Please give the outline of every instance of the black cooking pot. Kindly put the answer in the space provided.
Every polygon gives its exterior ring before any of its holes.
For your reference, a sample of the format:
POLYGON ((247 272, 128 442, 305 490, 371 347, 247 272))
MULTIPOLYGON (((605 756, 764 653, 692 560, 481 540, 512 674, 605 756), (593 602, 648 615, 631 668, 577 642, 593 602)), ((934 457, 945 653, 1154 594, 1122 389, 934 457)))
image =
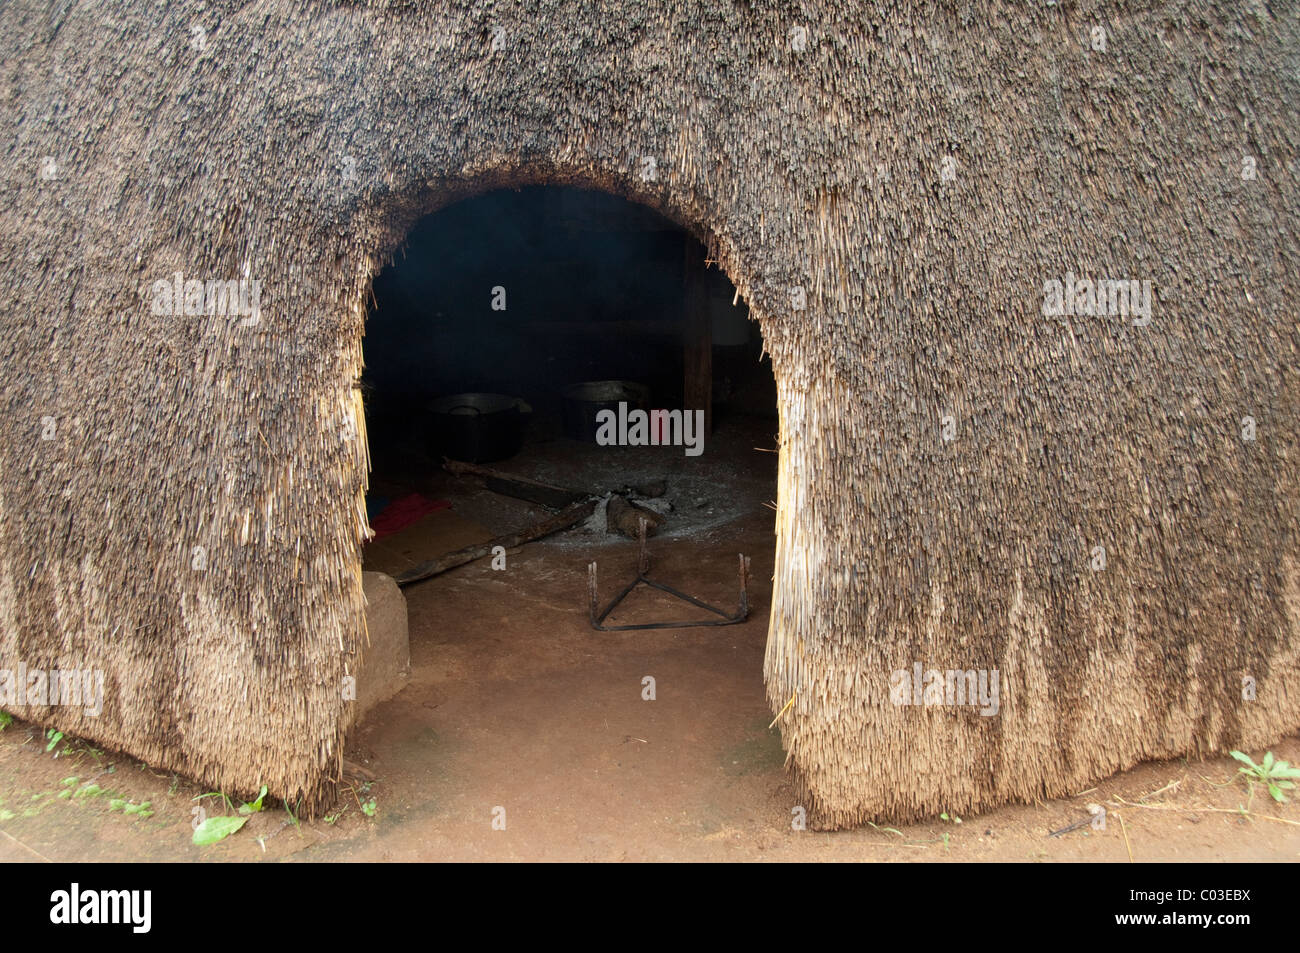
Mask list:
POLYGON ((462 393, 439 398, 428 405, 430 424, 430 443, 435 456, 473 463, 493 462, 509 458, 518 453, 522 445, 530 407, 521 399, 499 394, 483 393, 462 393))
POLYGON ((635 409, 649 409, 650 388, 638 383, 614 380, 587 382, 572 385, 563 392, 565 434, 569 438, 594 444, 599 427, 596 418, 601 410, 611 410, 617 415, 620 403, 627 403, 629 411, 635 409))

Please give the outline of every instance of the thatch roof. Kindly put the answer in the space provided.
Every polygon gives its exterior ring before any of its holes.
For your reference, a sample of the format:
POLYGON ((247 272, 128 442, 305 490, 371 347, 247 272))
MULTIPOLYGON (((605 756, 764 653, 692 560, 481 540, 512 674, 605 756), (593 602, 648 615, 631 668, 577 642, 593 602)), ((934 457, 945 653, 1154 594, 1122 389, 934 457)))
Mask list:
POLYGON ((282 3, 58 4, 19 0, 0 7, 3 124, 10 134, 0 212, 6 317, 0 330, 0 660, 106 670, 109 696, 99 719, 41 705, 14 710, 229 790, 318 799, 352 715, 338 688, 364 638, 359 555, 367 463, 356 389, 367 284, 416 218, 457 197, 498 185, 564 180, 613 190, 665 212, 705 239, 760 321, 778 380, 782 421, 778 554, 766 678, 783 737, 816 823, 833 826, 1070 792, 1141 759, 1264 745, 1300 723, 1300 543, 1297 536, 1297 116, 1300 25, 1261 2, 997 4, 990 23, 965 4, 907 3, 282 3), (889 703, 890 672, 912 666, 1000 670, 1000 714, 889 703), (1067 275, 1152 282, 1152 320, 1042 315, 1043 284, 1067 275), (151 286, 179 271, 186 277, 261 281, 261 321, 152 313, 151 286), (1256 700, 1242 701, 1242 677, 1256 679, 1256 700))

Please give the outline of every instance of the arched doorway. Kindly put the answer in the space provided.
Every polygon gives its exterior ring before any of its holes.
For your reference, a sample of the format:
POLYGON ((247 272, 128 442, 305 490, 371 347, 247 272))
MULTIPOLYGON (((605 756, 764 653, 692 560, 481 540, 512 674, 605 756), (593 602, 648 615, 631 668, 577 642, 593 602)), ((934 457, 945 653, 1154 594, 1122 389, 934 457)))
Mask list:
MULTIPOLYGON (((411 685, 358 728, 360 751, 460 780, 440 790, 440 797, 531 798, 579 775, 593 785, 572 790, 589 812, 638 794, 634 779, 601 778, 612 746, 646 748, 627 757, 666 782, 665 797, 690 778, 728 778, 757 769, 779 776, 782 754, 777 733, 768 732, 762 668, 772 574, 778 430, 775 383, 759 330, 736 290, 696 239, 667 217, 608 193, 559 185, 494 190, 456 202, 416 222, 392 263, 375 278, 366 328, 363 384, 372 469, 367 509, 377 535, 364 550, 364 568, 402 578, 416 568, 545 521, 575 501, 529 496, 501 481, 511 477, 596 500, 594 513, 565 531, 497 551, 406 586, 412 664, 411 685), (749 617, 735 626, 596 631, 589 620, 588 566, 597 563, 601 608, 638 572, 639 544, 631 529, 647 518, 654 577, 731 615, 739 603, 738 552, 750 557, 749 617), (679 412, 679 418, 649 414, 639 438, 634 413, 679 412), (448 470, 446 457, 472 466, 448 470)), ((717 617, 664 591, 642 587, 602 620, 609 626, 714 621, 717 617)))
MULTIPOLYGON (((752 468, 734 459, 733 444, 749 443, 772 470, 777 430, 775 385, 759 332, 738 292, 689 232, 649 208, 600 191, 558 185, 493 190, 445 207, 416 223, 403 246, 373 282, 362 378, 372 472, 368 509, 382 539, 404 521, 390 508, 395 498, 442 483, 447 458, 601 496, 617 490, 657 489, 659 483, 676 482, 699 489, 729 484, 752 468)), ((663 522, 650 533, 683 539, 703 525, 669 499, 623 493, 663 522)), ((537 512, 497 486, 498 498, 481 516, 494 529, 537 512)), ((368 550, 368 562, 401 575, 400 556, 381 545, 368 550)), ((710 527, 732 515, 739 501, 714 512, 710 527)))

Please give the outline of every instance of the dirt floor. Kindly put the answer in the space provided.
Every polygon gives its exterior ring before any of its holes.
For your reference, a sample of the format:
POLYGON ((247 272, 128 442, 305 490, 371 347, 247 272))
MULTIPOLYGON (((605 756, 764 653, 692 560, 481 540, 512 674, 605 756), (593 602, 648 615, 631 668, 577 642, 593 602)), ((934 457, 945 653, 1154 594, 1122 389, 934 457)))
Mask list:
MULTIPOLYGON (((599 561, 602 599, 608 599, 635 572, 635 543, 580 530, 519 549, 502 573, 478 562, 407 589, 412 668, 407 687, 358 726, 347 756, 376 778, 349 782, 336 814, 299 824, 280 805, 268 806, 228 839, 203 849, 190 844, 196 806, 220 814, 230 810, 190 782, 69 738, 50 746, 40 730, 16 721, 0 733, 0 861, 83 860, 365 861, 476 860, 1081 861, 1294 861, 1300 858, 1300 807, 1248 789, 1230 758, 1145 764, 1071 798, 902 827, 830 833, 791 830, 796 798, 763 692, 762 665, 772 568, 774 457, 767 420, 718 430, 716 453, 700 466, 675 451, 619 449, 584 458, 558 442, 532 445, 526 459, 501 468, 551 481, 617 483, 629 473, 665 477, 678 519, 651 543, 654 576, 727 609, 737 602, 737 552, 753 557, 752 615, 748 622, 730 627, 599 633, 586 620, 587 563, 599 561), (1107 807, 1107 825, 1048 835, 1082 819, 1090 802, 1107 807), (654 700, 644 699, 646 678, 654 679, 654 700)), ((424 472, 421 492, 452 496, 458 518, 498 533, 541 511, 424 472)), ((642 621, 699 612, 640 590, 613 621, 642 621)), ((1300 737, 1272 746, 1277 757, 1300 763, 1300 737)))

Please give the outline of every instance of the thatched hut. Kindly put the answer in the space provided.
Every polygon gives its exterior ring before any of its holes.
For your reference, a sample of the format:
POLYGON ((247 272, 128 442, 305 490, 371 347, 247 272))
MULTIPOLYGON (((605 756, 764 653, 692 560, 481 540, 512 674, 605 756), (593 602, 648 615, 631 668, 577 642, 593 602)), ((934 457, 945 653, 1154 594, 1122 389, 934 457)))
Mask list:
POLYGON ((417 218, 459 197, 510 184, 571 183, 616 192, 668 215, 704 240, 759 320, 777 377, 781 430, 777 568, 766 663, 769 700, 814 821, 824 827, 907 818, 1074 791, 1141 760, 1266 745, 1300 725, 1300 560, 1297 182, 1300 22, 1266 3, 953 3, 499 2, 15 3, 0 7, 7 154, 0 240, 6 282, 0 434, 0 661, 107 673, 103 713, 30 703, 11 710, 224 788, 319 801, 353 715, 338 690, 365 638, 359 550, 366 532, 367 444, 357 386, 368 284, 417 218), (931 700, 908 680, 921 669, 997 672, 997 712, 931 700))

